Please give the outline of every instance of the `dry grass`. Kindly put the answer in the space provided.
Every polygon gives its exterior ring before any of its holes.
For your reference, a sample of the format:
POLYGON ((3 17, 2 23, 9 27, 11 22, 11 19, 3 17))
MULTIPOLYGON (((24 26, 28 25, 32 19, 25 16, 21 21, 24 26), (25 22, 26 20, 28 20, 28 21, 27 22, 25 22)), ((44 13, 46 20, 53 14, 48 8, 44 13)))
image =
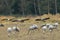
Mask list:
MULTIPOLYGON (((5 27, 0 27, 0 40, 60 40, 60 24, 58 28, 58 30, 55 29, 51 34, 50 32, 47 31, 47 32, 45 32, 45 34, 43 34, 42 30, 41 30, 40 26, 41 26, 41 24, 44 24, 44 23, 49 23, 49 22, 52 23, 52 22, 55 22, 58 21, 60 23, 60 14, 54 16, 54 15, 52 16, 50 13, 49 15, 38 16, 38 17, 31 17, 31 18, 30 17, 26 17, 29 18, 30 20, 23 23, 20 23, 20 22, 10 22, 10 21, 5 22, 5 21, 0 22, 3 23, 5 25, 5 27), (8 37, 8 35, 7 35, 7 31, 6 31, 8 27, 11 27, 15 25, 17 25, 20 28, 20 32, 15 34, 15 35, 12 34, 10 36, 12 37, 8 37), (34 23, 34 24, 37 24, 40 30, 38 31, 38 30, 31 31, 30 34, 27 34, 29 26, 34 23), (45 22, 39 21, 39 22, 34 21, 36 18, 46 18, 46 17, 50 17, 50 19, 45 22), (21 24, 23 24, 22 26, 21 24), (58 31, 59 30, 59 31, 58 31)), ((7 18, 7 17, 4 16, 0 17, 0 18, 7 18)), ((14 18, 10 16, 10 17, 8 17, 8 18, 14 18)), ((19 19, 23 19, 23 18, 19 18, 19 19)), ((1 20, 1 19, 0 19, 1 20)))

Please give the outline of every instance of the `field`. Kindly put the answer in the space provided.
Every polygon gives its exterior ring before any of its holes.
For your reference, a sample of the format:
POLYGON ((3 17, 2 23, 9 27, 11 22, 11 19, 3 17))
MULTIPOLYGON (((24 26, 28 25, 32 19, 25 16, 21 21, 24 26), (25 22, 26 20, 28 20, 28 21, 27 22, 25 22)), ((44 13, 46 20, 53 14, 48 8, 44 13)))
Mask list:
POLYGON ((1 21, 2 19, 7 18, 16 18, 12 16, 0 16, 0 23, 4 24, 4 27, 0 27, 0 40, 60 40, 60 24, 58 28, 58 29, 53 30, 53 32, 45 31, 47 32, 43 33, 41 28, 39 27, 43 24, 48 23, 52 23, 56 22, 56 21, 60 23, 60 14, 54 15, 48 14, 47 16, 45 13, 45 15, 34 17, 23 17, 25 18, 21 17, 19 17, 15 19, 20 19, 29 18, 31 20, 26 21, 23 23, 17 22, 5 21, 1 21), (15 35, 11 34, 9 38, 7 34, 8 34, 7 31, 8 26, 9 27, 14 27, 12 26, 16 25, 20 28, 20 32, 17 32, 15 35), (28 35, 27 32, 28 34, 28 29, 31 24, 37 24, 39 28, 39 32, 38 30, 35 30, 31 31, 28 35), (35 21, 35 19, 40 18, 47 18, 45 17, 50 17, 50 19, 48 20, 45 21, 47 22, 39 21, 35 21))

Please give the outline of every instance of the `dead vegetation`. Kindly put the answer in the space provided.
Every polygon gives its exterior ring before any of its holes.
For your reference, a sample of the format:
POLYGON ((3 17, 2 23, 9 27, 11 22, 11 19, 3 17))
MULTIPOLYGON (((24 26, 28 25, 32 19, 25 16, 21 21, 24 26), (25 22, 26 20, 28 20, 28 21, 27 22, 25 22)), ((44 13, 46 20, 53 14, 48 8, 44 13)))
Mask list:
POLYGON ((0 16, 0 22, 0 23, 4 24, 4 27, 0 27, 0 40, 60 40, 60 25, 59 26, 58 30, 59 28, 59 31, 55 30, 51 33, 49 32, 45 32, 47 33, 43 34, 41 29, 40 28, 41 24, 48 23, 59 22, 60 23, 60 14, 54 15, 48 14, 50 15, 45 14, 45 15, 34 17, 28 17, 22 18, 24 17, 20 18, 22 17, 17 18, 10 16, 9 17, 5 16, 0 16), (11 37, 9 38, 6 31, 7 28, 10 27, 14 26, 15 25, 16 25, 21 29, 20 32, 15 35, 11 35, 11 37), (28 29, 31 24, 33 24, 33 23, 38 25, 38 26, 40 30, 39 31, 35 30, 31 32, 29 33, 31 34, 27 35, 28 29), (46 22, 42 21, 40 21, 38 20, 45 19, 46 18, 51 18, 44 21, 46 22), (9 21, 8 20, 6 21, 3 20, 2 22, 1 20, 4 19, 13 19, 9 21), (17 22, 12 22, 13 20, 17 22), (34 21, 37 20, 39 21, 34 21), (24 23, 21 23, 22 22, 24 23))

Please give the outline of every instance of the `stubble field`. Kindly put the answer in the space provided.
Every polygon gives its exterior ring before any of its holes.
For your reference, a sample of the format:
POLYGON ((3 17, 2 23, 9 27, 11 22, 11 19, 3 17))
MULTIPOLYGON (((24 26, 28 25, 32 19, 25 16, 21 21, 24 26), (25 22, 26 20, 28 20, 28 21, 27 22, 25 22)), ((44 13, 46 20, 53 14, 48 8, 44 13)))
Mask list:
POLYGON ((40 28, 42 24, 48 23, 52 23, 56 22, 56 21, 60 23, 60 14, 54 15, 50 15, 52 14, 46 15, 45 13, 45 15, 34 17, 20 17, 16 18, 11 16, 0 16, 0 22, 0 23, 4 24, 4 27, 0 27, 0 40, 60 40, 60 26, 59 24, 58 29, 54 29, 53 32, 45 31, 47 32, 43 33, 41 28, 40 28), (12 33, 9 38, 8 35, 7 29, 8 27, 12 27, 15 26, 16 25, 20 28, 20 32, 15 33, 14 36, 12 33), (21 19, 28 18, 31 19, 22 23, 20 22, 14 22, 8 21, 4 20, 6 21, 1 21, 2 19, 6 19, 4 18, 10 18, 21 19), (37 24, 39 28, 39 32, 38 30, 34 30, 30 31, 29 35, 28 33, 27 35, 29 26, 31 26, 31 24, 37 24), (51 18, 45 21, 47 22, 39 21, 35 21, 35 19, 43 18, 47 18, 45 17, 49 17, 51 18))

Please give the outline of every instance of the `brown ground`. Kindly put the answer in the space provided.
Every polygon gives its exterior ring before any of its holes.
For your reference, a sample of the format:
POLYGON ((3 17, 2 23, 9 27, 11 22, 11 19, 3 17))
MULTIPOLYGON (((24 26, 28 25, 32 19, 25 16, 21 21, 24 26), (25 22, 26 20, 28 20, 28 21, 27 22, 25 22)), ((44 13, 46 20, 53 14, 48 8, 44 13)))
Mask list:
MULTIPOLYGON (((60 24, 58 28, 58 29, 53 30, 53 32, 49 33, 51 32, 46 31, 44 35, 40 27, 42 23, 43 24, 48 23, 53 23, 57 21, 60 23, 60 14, 54 15, 53 16, 50 14, 48 15, 44 14, 46 15, 35 17, 26 17, 31 19, 30 20, 23 23, 17 22, 4 21, 0 21, 0 23, 4 24, 5 26, 4 27, 0 27, 0 40, 60 40, 60 24), (16 35, 11 34, 9 38, 7 34, 8 34, 7 32, 7 28, 10 27, 15 26, 13 25, 17 25, 20 29, 20 32, 15 34, 16 35), (39 31, 37 30, 31 31, 30 34, 26 34, 28 33, 28 29, 31 24, 33 24, 33 23, 38 25, 38 26, 40 30, 39 31), (50 19, 45 22, 39 21, 40 22, 33 21, 37 18, 41 18, 39 17, 43 18, 50 17, 50 19)), ((15 18, 10 16, 9 17, 3 16, 2 16, 1 15, 0 20, 6 18, 15 18)), ((19 17, 19 19, 20 19, 20 18, 19 17)), ((22 18, 21 17, 21 19, 22 19, 22 18)))

